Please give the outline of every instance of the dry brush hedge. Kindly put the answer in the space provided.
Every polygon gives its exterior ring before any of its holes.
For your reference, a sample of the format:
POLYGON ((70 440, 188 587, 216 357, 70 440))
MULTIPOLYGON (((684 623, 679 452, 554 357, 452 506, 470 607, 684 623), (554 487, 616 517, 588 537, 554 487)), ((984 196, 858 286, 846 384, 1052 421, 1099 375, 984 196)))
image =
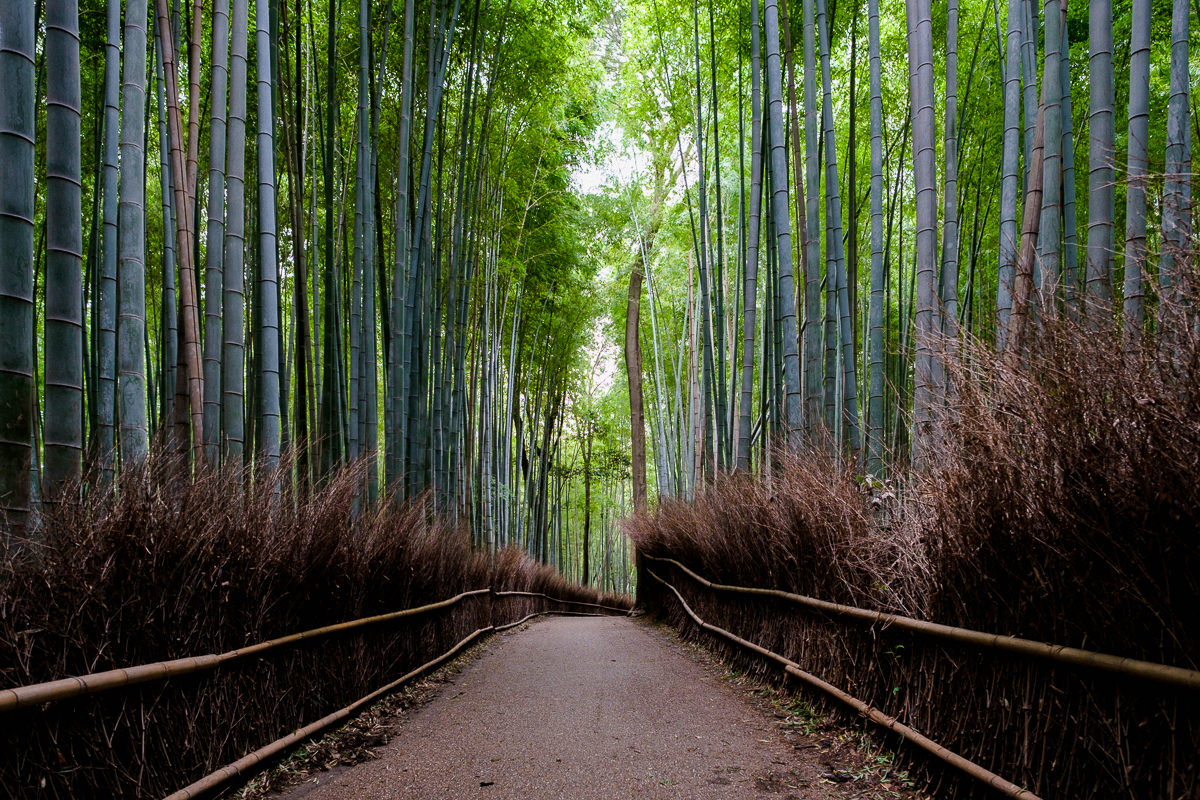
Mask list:
MULTIPOLYGON (((969 353, 955 370, 956 401, 946 419, 937 470, 893 499, 822 456, 791 460, 765 484, 739 476, 723 478, 693 504, 667 503, 627 524, 642 553, 678 560, 716 583, 777 589, 936 622, 1197 669, 1200 653, 1200 345, 1183 332, 1166 347, 1138 346, 1115 355, 1111 339, 1061 324, 1042 334, 1019 372, 998 367, 982 348, 969 353)), ((654 563, 703 619, 799 662, 803 668, 909 724, 948 748, 1045 797, 1192 797, 1200 795, 1200 693, 943 642, 899 629, 846 622, 775 599, 737 596, 707 590, 670 565, 654 563)), ((696 630, 669 592, 647 579, 640 595, 685 630, 696 630)), ((986 792, 940 770, 929 773, 955 796, 986 792)), ((742 651, 729 655, 764 669, 742 651)))
MULTIPOLYGON (((140 473, 127 475, 115 500, 54 509, 38 542, 5 553, 0 574, 0 687, 9 687, 138 664, 228 650, 299 631, 430 603, 476 588, 541 592, 567 600, 628 604, 573 585, 513 550, 492 558, 470 551, 468 534, 429 521, 421 506, 383 507, 349 524, 362 475, 348 469, 303 502, 277 495, 269 481, 243 494, 235 475, 201 475, 195 482, 170 490, 169 464, 159 461, 140 473)), ((548 607, 536 597, 483 595, 442 610, 286 648, 206 672, 7 713, 0 725, 0 797, 159 797, 295 729, 353 701, 445 651, 476 629, 508 622, 548 607)))

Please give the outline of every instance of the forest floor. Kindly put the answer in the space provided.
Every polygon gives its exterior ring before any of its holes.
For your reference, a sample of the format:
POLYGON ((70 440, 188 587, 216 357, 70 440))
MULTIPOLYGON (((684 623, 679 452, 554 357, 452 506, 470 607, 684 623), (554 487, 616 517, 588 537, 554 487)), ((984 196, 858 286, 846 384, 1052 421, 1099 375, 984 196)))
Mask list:
POLYGON ((493 638, 460 668, 441 671, 385 707, 366 713, 351 728, 308 746, 307 751, 246 790, 242 797, 281 797, 273 791, 283 787, 285 800, 500 799, 725 798, 763 797, 783 800, 920 798, 905 774, 891 769, 891 755, 870 749, 861 734, 813 714, 807 706, 731 669, 704 650, 681 640, 671 630, 640 619, 548 618, 493 638))

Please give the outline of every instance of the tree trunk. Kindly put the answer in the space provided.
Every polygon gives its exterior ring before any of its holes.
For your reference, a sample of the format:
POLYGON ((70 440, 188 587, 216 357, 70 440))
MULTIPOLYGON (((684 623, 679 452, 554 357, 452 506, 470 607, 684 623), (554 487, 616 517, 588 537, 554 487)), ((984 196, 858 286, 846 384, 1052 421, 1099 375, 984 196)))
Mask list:
POLYGON ((1115 176, 1114 93, 1112 12, 1112 0, 1092 0, 1089 4, 1089 188, 1087 261, 1085 281, 1085 314, 1092 327, 1106 327, 1112 323, 1112 273, 1114 237, 1115 176))
POLYGON ((781 301, 786 418, 789 446, 798 449, 802 432, 802 415, 797 330, 789 206, 787 164, 783 122, 782 81, 779 46, 779 17, 777 0, 765 0, 766 67, 768 88, 773 210, 779 269, 778 283, 781 301))
POLYGON ((751 80, 752 90, 751 113, 751 136, 752 140, 750 205, 747 241, 747 254, 743 294, 743 343, 741 389, 737 466, 741 470, 749 470, 751 461, 751 423, 752 415, 757 286, 762 202, 763 155, 762 150, 762 116, 759 0, 752 0, 750 25, 751 45, 751 80))
POLYGON ((0 5, 0 86, 5 87, 0 96, 0 508, 12 533, 20 536, 24 531, 31 502, 31 467, 34 430, 34 308, 35 104, 35 27, 33 2, 6 2, 0 5))
POLYGON ((1042 193, 1041 180, 1043 162, 1044 114, 1040 113, 1036 127, 1030 167, 1030 179, 1025 198, 1020 248, 1015 275, 1013 305, 1005 338, 1005 349, 1001 354, 1010 367, 1016 367, 1024 345, 1025 333, 1030 315, 1030 301, 1034 286, 1034 273, 1042 205, 1042 193))
POLYGON ((943 232, 941 253, 940 292, 942 307, 942 331, 947 337, 947 345, 951 349, 958 333, 959 293, 958 289, 959 257, 958 176, 957 79, 958 0, 949 0, 947 10, 944 146, 943 232))
POLYGON ((259 257, 257 262, 258 280, 258 307, 254 319, 256 331, 258 400, 259 404, 258 439, 262 469, 268 474, 277 467, 280 454, 280 378, 278 264, 276 245, 276 205, 273 92, 270 51, 269 15, 263 13, 262 0, 256 0, 257 120, 259 257))
POLYGON ((1070 45, 1064 5, 1061 29, 1060 70, 1059 86, 1062 93, 1061 109, 1062 197, 1062 269, 1065 305, 1074 320, 1078 318, 1078 243, 1075 177, 1073 114, 1070 71, 1070 45))
POLYGON ((105 46, 103 204, 103 245, 95 315, 98 330, 93 330, 97 380, 95 390, 97 428, 93 442, 93 453, 98 467, 101 488, 111 486, 114 476, 115 457, 117 270, 118 226, 118 133, 119 129, 121 4, 118 0, 108 0, 107 5, 107 30, 105 46))
POLYGON ((594 427, 590 417, 584 422, 585 432, 583 471, 585 493, 584 502, 584 527, 582 545, 582 568, 581 583, 585 586, 590 585, 591 576, 590 569, 591 500, 592 488, 592 464, 594 427))
POLYGON ((912 461, 915 469, 922 470, 928 465, 933 447, 937 390, 935 383, 935 318, 937 299, 936 279, 937 269, 937 205, 934 102, 933 98, 932 27, 930 0, 906 0, 910 81, 914 107, 912 128, 916 206, 917 292, 915 318, 916 353, 912 443, 912 461))
MULTIPOLYGON (((165 75, 165 85, 171 156, 171 173, 176 177, 173 183, 177 241, 176 256, 179 264, 180 324, 183 361, 186 370, 188 407, 191 424, 192 445, 195 463, 202 463, 203 399, 198 308, 194 263, 193 192, 188 176, 195 172, 188 167, 192 160, 185 161, 178 95, 178 81, 173 42, 170 34, 170 17, 167 0, 157 0, 159 38, 165 75)), ((180 429, 179 443, 181 448, 187 440, 180 429)), ((194 111, 193 122, 198 121, 194 111)))
POLYGON ((883 214, 883 151, 881 69, 879 15, 879 0, 868 0, 869 50, 871 181, 870 193, 871 215, 871 290, 869 316, 869 397, 867 415, 868 443, 867 471, 877 476, 882 472, 884 451, 884 330, 886 326, 884 315, 885 285, 887 276, 884 270, 883 214))
MULTIPOLYGON (((327 476, 343 461, 345 444, 344 417, 345 395, 340 291, 341 285, 338 254, 335 245, 334 204, 336 123, 338 104, 331 99, 337 97, 337 52, 336 25, 328 25, 326 73, 327 81, 325 111, 326 130, 323 157, 325 263, 324 268, 324 377, 322 383, 320 442, 320 473, 327 476)), ((337 1, 329 0, 328 19, 336 20, 337 1)))
POLYGON ((117 360, 121 459, 124 467, 141 464, 148 452, 145 340, 145 182, 144 143, 146 99, 147 0, 129 0, 126 4, 124 33, 120 159, 120 191, 119 208, 117 360))
POLYGON ((222 339, 222 432, 223 456, 226 463, 239 468, 243 462, 245 437, 244 393, 245 369, 245 155, 246 144, 248 25, 248 0, 233 0, 231 25, 230 90, 227 132, 227 220, 225 231, 222 297, 223 326, 222 339))
POLYGON ((1019 190, 1019 149, 1021 104, 1020 91, 1020 45, 1022 34, 1023 0, 1008 0, 1007 47, 1004 87, 1004 129, 1002 150, 998 280, 996 306, 996 348, 1003 351, 1012 303, 1017 255, 1017 198, 1019 190))
POLYGON ((1189 103, 1189 7, 1186 0, 1173 0, 1171 44, 1170 90, 1168 104, 1165 162, 1166 177, 1163 196, 1162 225, 1162 251, 1159 264, 1159 304, 1158 319, 1160 334, 1167 334, 1177 322, 1174 318, 1178 311, 1181 274, 1187 269, 1187 255, 1191 247, 1191 146, 1189 103))
POLYGON ((841 391, 836 393, 834 429, 842 435, 836 440, 839 448, 845 442, 856 457, 860 448, 856 358, 849 300, 850 295, 842 234, 843 226, 833 107, 829 35, 825 0, 818 0, 818 34, 821 52, 823 124, 825 145, 826 195, 827 283, 830 273, 835 277, 834 312, 837 319, 837 332, 831 340, 837 343, 841 358, 841 391))
POLYGON ((1038 236, 1039 244, 1035 271, 1040 275, 1038 301, 1033 308, 1039 309, 1049 318, 1056 314, 1057 304, 1063 282, 1061 240, 1062 184, 1062 88, 1061 81, 1062 7, 1059 0, 1046 0, 1044 9, 1045 57, 1043 76, 1043 93, 1044 117, 1042 181, 1042 210, 1038 236))
POLYGON ((643 268, 638 263, 631 272, 628 294, 624 347, 630 407, 632 471, 634 511, 645 511, 647 507, 645 422, 642 383, 642 356, 640 342, 640 305, 643 268))
POLYGON ((204 315, 203 424, 202 438, 207 466, 214 468, 220 463, 222 328, 222 316, 225 221, 225 173, 227 124, 226 107, 228 90, 229 0, 215 0, 213 10, 210 140, 204 315))
POLYGON ((804 403, 807 434, 811 443, 818 441, 829 433, 822 421, 822 348, 820 300, 821 275, 820 212, 820 170, 818 136, 818 109, 816 97, 817 61, 816 30, 813 0, 803 0, 805 155, 806 230, 803 237, 805 274, 804 353, 805 371, 804 403))
MULTIPOLYGON (((165 71, 161 54, 161 39, 157 18, 151 18, 151 24, 156 50, 154 64, 157 86, 154 92, 158 113, 158 134, 159 138, 161 205, 162 211, 163 249, 160 316, 158 336, 160 344, 158 362, 159 373, 157 402, 159 411, 159 423, 165 431, 173 424, 181 429, 174 436, 175 443, 185 457, 187 452, 187 390, 186 373, 178 370, 181 338, 178 322, 177 294, 175 280, 177 264, 174 232, 177 218, 173 190, 176 180, 183 180, 172 169, 165 100, 165 71)), ((151 428, 152 434, 155 429, 152 418, 151 428)))
POLYGON ((72 488, 77 494, 82 465, 83 376, 82 237, 80 140, 80 80, 78 14, 77 0, 49 0, 46 5, 45 49, 47 80, 46 127, 46 231, 47 251, 45 297, 45 366, 44 495, 53 501, 72 488))
POLYGON ((1131 340, 1140 339, 1144 323, 1144 310, 1146 246, 1146 192, 1149 125, 1149 87, 1151 28, 1151 0, 1132 0, 1132 16, 1130 46, 1130 87, 1128 117, 1128 141, 1126 187, 1125 271, 1124 284, 1124 330, 1131 340))

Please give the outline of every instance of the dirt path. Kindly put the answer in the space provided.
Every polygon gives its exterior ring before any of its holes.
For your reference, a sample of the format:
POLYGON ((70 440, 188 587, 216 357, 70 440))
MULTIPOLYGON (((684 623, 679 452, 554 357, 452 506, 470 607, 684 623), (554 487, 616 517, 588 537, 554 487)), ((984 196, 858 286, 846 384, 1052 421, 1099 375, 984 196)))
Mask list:
POLYGON ((294 789, 288 796, 308 800, 389 800, 518 799, 612 800, 622 798, 815 798, 860 796, 822 777, 830 771, 811 747, 783 737, 777 722, 749 704, 744 693, 723 684, 714 671, 687 657, 677 643, 629 618, 551 618, 502 636, 433 700, 404 719, 377 759, 337 773, 323 773, 294 789))

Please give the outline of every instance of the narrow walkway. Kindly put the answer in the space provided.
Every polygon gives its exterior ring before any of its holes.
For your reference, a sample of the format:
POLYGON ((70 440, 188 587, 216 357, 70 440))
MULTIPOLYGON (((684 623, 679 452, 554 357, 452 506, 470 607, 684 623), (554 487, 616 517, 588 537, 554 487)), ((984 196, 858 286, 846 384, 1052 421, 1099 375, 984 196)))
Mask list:
POLYGON ((629 618, 549 618, 501 637, 426 706, 416 711, 399 726, 391 743, 378 751, 380 758, 339 773, 324 773, 291 793, 306 800, 455 800, 459 798, 498 800, 661 798, 827 797, 833 786, 820 780, 822 770, 812 755, 807 762, 780 735, 777 725, 710 670, 688 658, 664 638, 629 618))

